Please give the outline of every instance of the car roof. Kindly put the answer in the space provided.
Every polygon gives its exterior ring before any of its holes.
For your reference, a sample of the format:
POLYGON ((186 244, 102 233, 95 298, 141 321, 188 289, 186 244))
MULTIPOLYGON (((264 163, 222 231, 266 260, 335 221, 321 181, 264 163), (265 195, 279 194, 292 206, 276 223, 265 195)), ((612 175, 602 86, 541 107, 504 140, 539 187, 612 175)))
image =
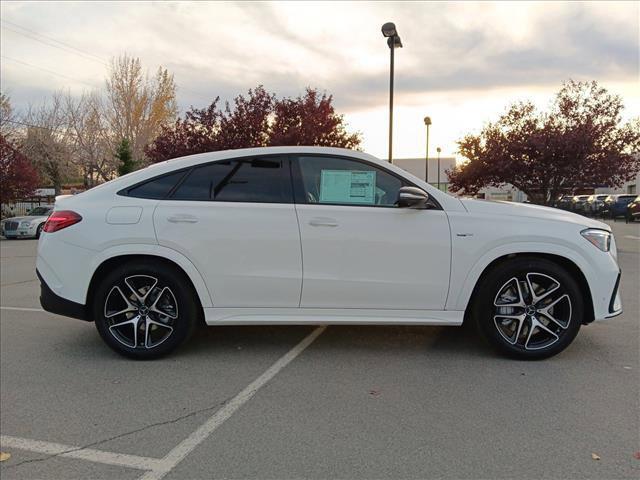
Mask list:
POLYGON ((198 165, 222 160, 256 156, 275 155, 307 154, 312 155, 327 155, 358 159, 374 164, 408 179, 426 190, 443 206, 451 210, 465 210, 461 202, 454 197, 426 183, 421 179, 401 168, 362 151, 332 147, 304 146, 280 146, 276 147, 268 147, 250 148, 208 152, 176 158, 153 164, 147 167, 122 176, 93 188, 75 197, 81 197, 86 194, 99 192, 107 190, 116 192, 124 187, 177 170, 184 169, 198 165))

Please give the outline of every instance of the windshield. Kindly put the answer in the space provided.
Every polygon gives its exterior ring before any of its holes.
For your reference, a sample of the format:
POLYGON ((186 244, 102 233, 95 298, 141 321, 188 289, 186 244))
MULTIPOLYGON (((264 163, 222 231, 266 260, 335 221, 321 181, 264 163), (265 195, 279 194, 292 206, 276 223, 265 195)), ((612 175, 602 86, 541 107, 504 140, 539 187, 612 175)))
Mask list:
POLYGON ((40 206, 42 207, 36 207, 29 211, 28 214, 30 216, 43 216, 48 215, 51 213, 52 209, 51 207, 44 207, 40 206))

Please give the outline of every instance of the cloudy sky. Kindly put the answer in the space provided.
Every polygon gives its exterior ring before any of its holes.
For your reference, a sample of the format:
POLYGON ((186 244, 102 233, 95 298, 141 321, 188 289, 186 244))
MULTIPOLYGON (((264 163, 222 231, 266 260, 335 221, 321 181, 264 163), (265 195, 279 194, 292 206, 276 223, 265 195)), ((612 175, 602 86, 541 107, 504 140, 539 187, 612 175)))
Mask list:
POLYGON ((395 21, 405 48, 396 51, 396 76, 394 157, 424 156, 424 115, 432 116, 431 151, 440 145, 445 156, 456 153, 456 140, 499 114, 511 100, 531 99, 544 108, 565 79, 596 80, 625 99, 627 117, 640 116, 639 51, 639 3, 483 2, 357 2, 237 2, 1 2, 1 86, 18 109, 44 101, 54 90, 69 89, 75 93, 103 86, 108 58, 125 52, 139 57, 151 72, 161 64, 174 73, 178 89, 178 103, 183 111, 191 105, 203 107, 217 95, 226 100, 261 83, 279 95, 299 95, 307 85, 333 93, 337 110, 344 113, 350 129, 362 131, 365 151, 386 158, 389 51, 379 29, 383 22, 395 21))

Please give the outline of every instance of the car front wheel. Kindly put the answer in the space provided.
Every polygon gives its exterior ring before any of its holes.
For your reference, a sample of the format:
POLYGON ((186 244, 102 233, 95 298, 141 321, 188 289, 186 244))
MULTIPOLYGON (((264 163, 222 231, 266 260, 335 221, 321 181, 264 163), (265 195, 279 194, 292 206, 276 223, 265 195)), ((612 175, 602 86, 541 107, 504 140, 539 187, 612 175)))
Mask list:
POLYGON ((197 323, 199 311, 194 292, 184 274, 160 262, 136 261, 118 267, 107 275, 98 288, 94 300, 94 318, 97 329, 102 338, 113 350, 127 357, 138 359, 153 359, 167 354, 175 349, 189 337, 197 323))
POLYGON ((583 297, 576 281, 564 268, 546 259, 529 257, 514 259, 500 265, 488 274, 478 292, 475 315, 477 326, 485 338, 500 351, 508 355, 525 359, 538 359, 550 357, 562 351, 573 341, 579 330, 583 319, 583 297))

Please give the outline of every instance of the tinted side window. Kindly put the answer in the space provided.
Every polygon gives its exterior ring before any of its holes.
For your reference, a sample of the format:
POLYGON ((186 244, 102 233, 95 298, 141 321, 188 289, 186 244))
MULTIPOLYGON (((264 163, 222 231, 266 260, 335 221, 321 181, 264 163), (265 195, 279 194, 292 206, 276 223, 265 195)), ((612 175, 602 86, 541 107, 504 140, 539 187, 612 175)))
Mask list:
POLYGON ((394 206, 397 200, 399 190, 403 185, 403 181, 391 174, 379 168, 359 161, 336 157, 300 156, 298 162, 305 196, 300 200, 306 203, 381 206, 394 206))
POLYGON ((221 161, 195 168, 173 194, 172 199, 183 200, 207 200, 231 202, 274 203, 293 203, 289 170, 287 160, 277 158, 256 158, 221 161))
POLYGON ((180 171, 174 173, 162 176, 151 180, 128 190, 127 195, 132 197, 154 199, 163 199, 186 173, 185 171, 180 171))
POLYGON ((215 196, 215 190, 225 178, 232 171, 233 165, 229 162, 218 162, 195 168, 190 172, 188 176, 176 190, 171 198, 178 200, 212 200, 215 196))

